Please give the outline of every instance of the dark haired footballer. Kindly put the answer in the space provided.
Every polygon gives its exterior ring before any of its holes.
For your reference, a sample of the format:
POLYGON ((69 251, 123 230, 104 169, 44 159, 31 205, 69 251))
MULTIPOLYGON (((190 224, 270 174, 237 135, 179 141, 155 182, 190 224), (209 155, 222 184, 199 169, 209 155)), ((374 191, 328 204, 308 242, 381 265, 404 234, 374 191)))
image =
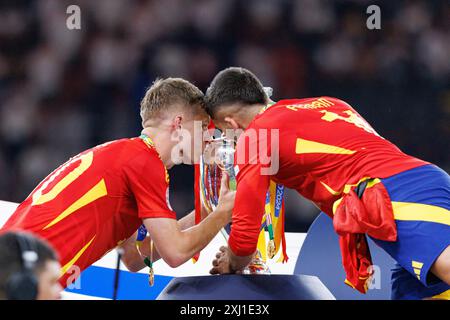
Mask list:
POLYGON ((332 219, 334 227, 339 236, 343 264, 347 277, 345 282, 361 292, 366 292, 371 274, 370 267, 372 263, 365 234, 370 237, 398 262, 392 276, 392 299, 450 298, 450 178, 448 174, 434 165, 406 154, 390 142, 379 135, 349 104, 336 98, 326 97, 282 100, 275 103, 267 96, 261 83, 251 71, 241 68, 228 68, 217 74, 206 93, 206 107, 216 127, 224 131, 228 129, 242 129, 246 131, 239 137, 236 149, 237 193, 232 219, 232 228, 227 248, 222 248, 213 262, 211 273, 234 273, 247 265, 256 249, 261 219, 264 211, 264 200, 270 179, 296 191, 313 202, 332 219), (263 163, 259 152, 252 156, 250 149, 255 143, 259 149, 267 148, 271 162, 263 163), (260 131, 266 131, 266 135, 260 135, 260 131))

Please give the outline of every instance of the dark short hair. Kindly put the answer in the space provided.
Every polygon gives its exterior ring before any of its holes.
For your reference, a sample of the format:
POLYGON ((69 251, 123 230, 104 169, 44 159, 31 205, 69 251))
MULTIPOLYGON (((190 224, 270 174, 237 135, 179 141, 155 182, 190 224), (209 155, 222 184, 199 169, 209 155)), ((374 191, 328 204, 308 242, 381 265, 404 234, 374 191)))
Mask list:
POLYGON ((141 107, 140 112, 143 124, 148 120, 157 118, 160 112, 167 110, 172 105, 176 103, 180 103, 189 107, 199 107, 204 108, 204 95, 202 91, 193 84, 181 78, 167 78, 165 79, 158 79, 154 81, 152 85, 147 91, 141 102, 141 107))
POLYGON ((206 92, 205 99, 206 109, 209 115, 213 118, 217 114, 217 110, 225 105, 238 104, 246 105, 263 104, 267 104, 269 99, 259 79, 250 71, 244 68, 238 67, 230 67, 219 72, 215 77, 206 92))
POLYGON ((23 263, 21 255, 21 251, 19 243, 18 236, 26 237, 30 247, 37 253, 38 258, 32 271, 36 274, 44 270, 45 266, 48 261, 57 261, 58 259, 57 255, 55 252, 47 242, 28 233, 22 232, 16 232, 8 231, 0 235, 0 298, 5 298, 6 286, 10 277, 14 274, 23 270, 23 263))

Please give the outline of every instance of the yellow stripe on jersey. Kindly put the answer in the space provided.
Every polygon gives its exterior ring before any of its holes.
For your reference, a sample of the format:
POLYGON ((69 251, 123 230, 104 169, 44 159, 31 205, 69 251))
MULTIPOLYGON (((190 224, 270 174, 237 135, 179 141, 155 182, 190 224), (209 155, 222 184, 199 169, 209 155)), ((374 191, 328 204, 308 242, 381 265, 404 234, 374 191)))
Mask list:
POLYGON ((351 150, 331 145, 321 143, 313 141, 297 138, 296 145, 296 151, 295 149, 296 154, 320 153, 335 154, 345 154, 350 155, 355 153, 356 151, 351 150))
POLYGON ((66 264, 61 268, 60 272, 60 276, 64 275, 70 268, 71 266, 75 264, 75 263, 80 257, 87 249, 91 244, 93 241, 95 237, 95 236, 76 254, 67 264, 66 264))
POLYGON ((329 186, 325 183, 321 181, 320 182, 327 190, 329 192, 333 195, 339 195, 342 193, 337 191, 336 191, 329 186))
MULTIPOLYGON (((378 184, 379 183, 381 183, 381 180, 377 178, 373 179, 372 179, 369 177, 364 177, 357 182, 358 183, 352 184, 346 184, 344 187, 343 193, 346 194, 350 192, 351 188, 356 186, 362 182, 368 180, 369 180, 367 184, 366 189, 370 188, 378 184)), ((341 203, 342 199, 343 198, 340 198, 333 203, 333 216, 339 204, 341 203)), ((323 182, 321 183, 324 185, 325 185, 323 182)))
POLYGON ((46 226, 42 229, 44 230, 54 225, 62 220, 77 210, 86 205, 106 195, 107 195, 107 191, 106 186, 104 179, 102 179, 92 188, 80 198, 71 205, 46 226))
POLYGON ((422 221, 438 223, 443 224, 450 225, 450 211, 444 208, 436 206, 425 204, 405 202, 398 202, 392 201, 392 204, 394 213, 394 217, 396 220, 413 221, 422 221))

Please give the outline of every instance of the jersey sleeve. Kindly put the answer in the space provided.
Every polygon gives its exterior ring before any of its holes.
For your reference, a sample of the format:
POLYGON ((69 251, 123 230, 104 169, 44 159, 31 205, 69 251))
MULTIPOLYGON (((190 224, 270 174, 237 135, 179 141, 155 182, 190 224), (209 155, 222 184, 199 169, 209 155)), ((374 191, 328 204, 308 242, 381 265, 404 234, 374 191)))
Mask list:
POLYGON ((170 207, 168 194, 169 190, 169 183, 166 174, 166 170, 162 162, 157 155, 146 152, 138 156, 131 161, 125 169, 125 173, 129 188, 136 201, 138 209, 138 215, 140 219, 151 218, 167 218, 176 219, 176 213, 170 207))
POLYGON ((233 253, 238 256, 248 256, 255 252, 260 231, 262 218, 264 211, 266 194, 270 183, 270 175, 265 174, 263 169, 269 165, 262 162, 259 156, 260 147, 266 142, 258 138, 257 149, 257 154, 252 154, 251 142, 244 145, 244 139, 239 139, 237 149, 235 161, 237 170, 237 189, 235 203, 232 216, 232 226, 228 244, 233 253), (244 161, 240 164, 240 152, 247 152, 245 157, 241 157, 244 161))

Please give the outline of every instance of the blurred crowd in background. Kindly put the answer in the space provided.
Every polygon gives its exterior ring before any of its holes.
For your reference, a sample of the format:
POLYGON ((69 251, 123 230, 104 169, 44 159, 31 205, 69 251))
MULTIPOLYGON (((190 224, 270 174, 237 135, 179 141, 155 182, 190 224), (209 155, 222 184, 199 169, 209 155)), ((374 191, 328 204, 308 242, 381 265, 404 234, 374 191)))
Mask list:
MULTIPOLYGON (((398 145, 404 152, 435 163, 450 171, 450 6, 448 1, 282 0, 169 0, 159 1, 129 0, 0 0, 0 199, 21 202, 47 174, 70 157, 94 145, 118 138, 137 136, 140 132, 139 103, 147 87, 158 77, 184 77, 204 91, 216 73, 227 66, 242 66, 250 69, 267 85, 274 89, 273 100, 324 95, 334 96, 346 100, 383 136, 398 145), (81 8, 81 30, 69 30, 66 26, 66 8, 73 3, 81 8), (366 7, 375 3, 381 7, 381 30, 368 30, 366 7)), ((171 170, 171 204, 181 216, 193 207, 193 168, 188 166, 178 166, 171 170)), ((289 192, 287 196, 287 231, 305 231, 318 211, 313 205, 289 192)))

